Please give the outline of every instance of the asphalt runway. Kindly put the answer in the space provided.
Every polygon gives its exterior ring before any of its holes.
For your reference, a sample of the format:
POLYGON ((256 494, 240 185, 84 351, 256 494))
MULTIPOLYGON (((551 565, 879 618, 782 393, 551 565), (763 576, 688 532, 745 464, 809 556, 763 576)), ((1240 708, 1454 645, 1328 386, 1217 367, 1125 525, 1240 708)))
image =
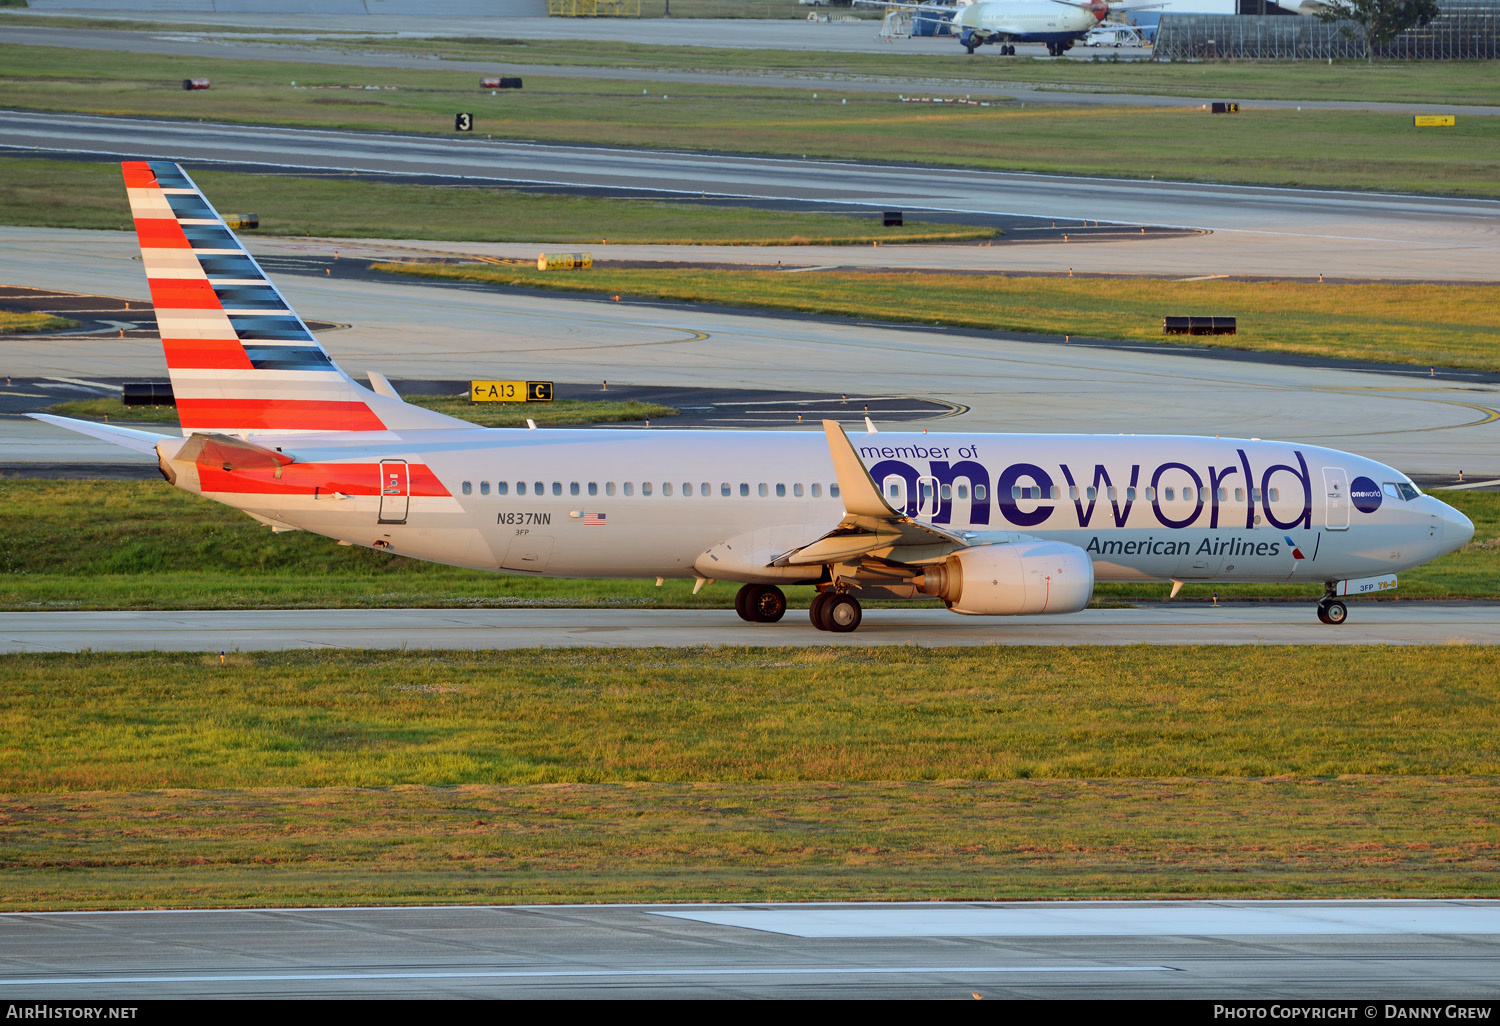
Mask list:
MULTIPOLYGON (((535 609, 527 608, 184 611, 97 611, 0 612, 0 652, 153 651, 264 651, 325 648, 478 650, 556 647, 858 646, 896 645, 929 647, 1016 645, 1273 645, 1500 644, 1500 604, 1349 601, 1350 616, 1343 626, 1327 627, 1315 618, 1315 602, 1321 589, 1310 581, 1306 603, 1212 604, 1199 598, 1126 609, 1091 609, 1065 616, 967 617, 939 609, 869 609, 856 633, 833 634, 813 629, 805 610, 790 609, 779 624, 753 624, 740 620, 731 607, 733 595, 724 588, 724 610, 535 609)), ((685 596, 689 584, 675 580, 664 587, 685 596)))
POLYGON ((1196 999, 1200 1001, 1346 1002, 1350 1019, 1389 1016, 1372 998, 1458 1002, 1445 1007, 1484 1011, 1500 994, 1500 903, 1489 901, 1227 902, 1085 902, 885 905, 557 906, 211 910, 174 912, 7 913, 0 916, 0 1000, 111 1003, 167 998, 926 998, 1196 999))

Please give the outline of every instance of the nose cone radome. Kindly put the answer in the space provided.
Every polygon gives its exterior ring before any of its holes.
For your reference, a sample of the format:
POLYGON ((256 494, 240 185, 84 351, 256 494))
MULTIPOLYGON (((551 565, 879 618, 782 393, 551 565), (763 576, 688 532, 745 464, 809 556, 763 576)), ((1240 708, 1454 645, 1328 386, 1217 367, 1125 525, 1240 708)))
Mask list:
POLYGON ((1468 543, 1474 537, 1474 526, 1471 520, 1461 512, 1441 502, 1442 534, 1445 551, 1454 551, 1468 543))

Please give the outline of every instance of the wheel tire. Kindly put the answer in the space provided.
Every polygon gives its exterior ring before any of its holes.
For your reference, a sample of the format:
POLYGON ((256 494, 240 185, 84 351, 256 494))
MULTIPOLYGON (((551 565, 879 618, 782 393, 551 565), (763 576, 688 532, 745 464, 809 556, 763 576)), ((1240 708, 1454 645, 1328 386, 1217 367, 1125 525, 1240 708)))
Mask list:
POLYGON ((859 603, 852 595, 837 595, 823 607, 823 622, 827 624, 827 629, 836 633, 848 633, 857 629, 862 621, 862 610, 859 603))
POLYGON ((1325 624, 1332 624, 1329 616, 1326 603, 1320 602, 1317 607, 1317 616, 1320 621, 1325 624))
POLYGON ((740 618, 748 622, 754 622, 754 617, 751 611, 751 605, 752 597, 758 593, 762 586, 754 585, 745 585, 738 590, 735 597, 735 609, 740 618))
POLYGON ((1343 602, 1334 600, 1326 604, 1326 618, 1324 622, 1333 625, 1341 625, 1346 621, 1348 614, 1347 607, 1343 602))
POLYGON ((747 602, 747 608, 751 615, 751 619, 756 622, 771 623, 779 621, 786 611, 786 597, 779 587, 767 586, 759 586, 758 592, 747 602))
POLYGON ((809 609, 809 617, 812 624, 817 630, 827 632, 829 629, 824 618, 828 602, 835 596, 830 592, 822 592, 815 595, 809 609))

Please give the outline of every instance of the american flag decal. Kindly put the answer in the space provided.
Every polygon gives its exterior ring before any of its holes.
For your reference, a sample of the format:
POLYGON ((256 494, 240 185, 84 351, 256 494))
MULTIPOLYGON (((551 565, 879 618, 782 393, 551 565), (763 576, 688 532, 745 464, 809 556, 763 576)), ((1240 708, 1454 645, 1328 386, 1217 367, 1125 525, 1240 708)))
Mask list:
POLYGON ((585 512, 583 520, 585 526, 606 526, 606 514, 585 512))

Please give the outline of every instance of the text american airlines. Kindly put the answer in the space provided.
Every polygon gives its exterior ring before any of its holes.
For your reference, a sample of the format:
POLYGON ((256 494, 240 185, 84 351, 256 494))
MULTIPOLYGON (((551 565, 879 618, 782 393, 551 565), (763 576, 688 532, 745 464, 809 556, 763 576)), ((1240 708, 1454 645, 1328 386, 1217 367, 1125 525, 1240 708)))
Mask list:
POLYGON ((1395 574, 1460 547, 1474 535, 1467 517, 1421 491, 1400 471, 1348 453, 1282 442, 1197 437, 866 433, 851 439, 837 422, 825 421, 821 432, 487 429, 407 404, 378 373, 365 388, 339 369, 185 173, 171 162, 126 162, 123 172, 182 426, 182 438, 38 414, 38 419, 154 455, 165 478, 178 487, 233 506, 278 531, 303 530, 404 556, 511 574, 611 578, 642 577, 737 581, 736 611, 749 622, 777 622, 786 610, 785 586, 812 588, 811 621, 820 630, 851 632, 862 622, 861 598, 938 598, 958 614, 1001 615, 1077 612, 1088 604, 1096 581, 1303 581, 1322 591, 1317 616, 1330 625, 1346 619, 1344 596, 1395 587, 1395 574))

